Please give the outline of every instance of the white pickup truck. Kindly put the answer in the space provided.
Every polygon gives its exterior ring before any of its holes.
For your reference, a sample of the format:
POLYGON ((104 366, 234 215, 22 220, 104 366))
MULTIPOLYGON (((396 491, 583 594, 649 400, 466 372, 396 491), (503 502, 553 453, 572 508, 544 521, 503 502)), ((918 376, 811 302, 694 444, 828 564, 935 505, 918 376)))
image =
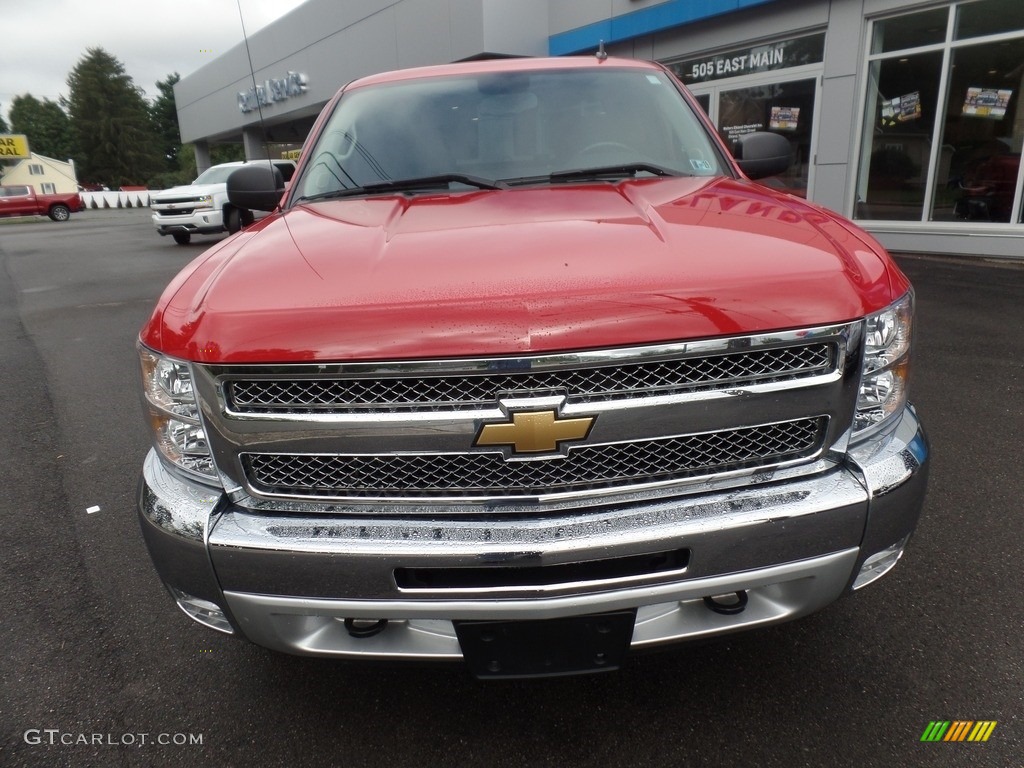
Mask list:
POLYGON ((172 235, 176 243, 183 245, 189 244, 192 234, 218 234, 224 232, 234 233, 254 220, 252 211, 231 205, 227 199, 226 182, 231 173, 245 165, 272 163, 282 174, 285 181, 290 180, 295 168, 294 160, 255 160, 249 161, 231 162, 212 166, 201 174, 189 185, 176 187, 151 195, 152 220, 160 236, 172 235))

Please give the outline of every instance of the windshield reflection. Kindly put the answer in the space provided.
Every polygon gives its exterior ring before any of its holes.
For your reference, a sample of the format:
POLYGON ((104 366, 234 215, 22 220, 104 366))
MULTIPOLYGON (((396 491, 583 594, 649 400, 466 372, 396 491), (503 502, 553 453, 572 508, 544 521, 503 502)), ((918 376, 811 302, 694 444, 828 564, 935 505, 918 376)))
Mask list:
POLYGON ((711 176, 721 174, 718 156, 689 105, 664 73, 609 68, 600 72, 564 70, 433 77, 354 89, 342 98, 315 145, 307 151, 310 160, 296 186, 296 199, 336 196, 343 190, 395 191, 403 180, 417 180, 414 191, 426 189, 422 179, 437 179, 442 189, 481 188, 480 181, 502 187, 506 182, 541 183, 578 170, 600 169, 605 176, 686 175, 711 176), (471 180, 469 185, 459 185, 459 177, 471 180))

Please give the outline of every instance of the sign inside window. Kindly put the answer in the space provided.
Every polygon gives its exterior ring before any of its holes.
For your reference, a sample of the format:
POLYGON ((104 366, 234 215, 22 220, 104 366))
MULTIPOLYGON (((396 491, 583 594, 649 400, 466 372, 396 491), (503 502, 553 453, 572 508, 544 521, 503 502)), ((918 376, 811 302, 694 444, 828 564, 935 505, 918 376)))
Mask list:
POLYGON ((773 130, 784 131, 795 131, 798 127, 800 107, 788 107, 772 106, 770 112, 769 128, 773 130))
POLYGON ((922 115, 922 108, 919 92, 913 92, 891 99, 884 100, 881 105, 881 117, 882 125, 891 127, 901 123, 919 119, 922 115))
POLYGON ((747 124, 722 126, 719 131, 728 144, 733 144, 742 136, 765 129, 763 123, 751 123, 747 124))
POLYGON ((1005 117, 1012 94, 1012 90, 975 87, 969 87, 962 110, 963 115, 997 120, 1001 120, 1005 117))

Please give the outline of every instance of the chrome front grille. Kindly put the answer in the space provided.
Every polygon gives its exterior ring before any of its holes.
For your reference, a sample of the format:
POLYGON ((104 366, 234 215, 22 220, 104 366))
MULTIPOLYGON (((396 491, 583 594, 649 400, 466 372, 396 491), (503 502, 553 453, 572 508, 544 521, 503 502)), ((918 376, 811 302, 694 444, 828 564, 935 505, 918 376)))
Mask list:
POLYGON ((179 197, 168 197, 157 199, 152 199, 151 205, 156 206, 162 206, 188 204, 195 205, 198 201, 200 199, 195 196, 183 196, 179 197))
POLYGON ((259 493, 292 497, 404 499, 422 497, 514 497, 581 492, 595 489, 639 486, 762 466, 809 457, 821 451, 828 419, 821 417, 717 432, 605 445, 587 445, 569 449, 567 456, 538 461, 506 461, 501 454, 487 453, 396 455, 309 455, 252 453, 241 456, 248 480, 259 493))
POLYGON ((704 391, 803 379, 830 373, 836 369, 837 345, 833 343, 813 343, 790 346, 645 362, 538 371, 507 370, 516 366, 520 361, 495 359, 491 363, 493 369, 471 374, 399 376, 376 375, 363 378, 307 377, 233 378, 224 384, 228 410, 240 414, 311 413, 330 414, 369 412, 474 410, 493 404, 508 392, 565 393, 571 403, 591 403, 636 396, 668 395, 691 391, 704 391))
POLYGON ((639 489, 659 495, 738 486, 753 474, 816 472, 834 459, 851 422, 857 394, 862 325, 856 323, 682 342, 511 357, 245 365, 196 365, 193 380, 202 402, 207 437, 221 475, 256 505, 307 501, 334 506, 337 502, 370 514, 401 506, 404 513, 430 515, 440 506, 470 514, 500 513, 503 502, 535 504, 539 514, 549 505, 580 504, 593 497, 625 498, 639 489), (563 422, 589 425, 578 433, 557 426, 563 422))

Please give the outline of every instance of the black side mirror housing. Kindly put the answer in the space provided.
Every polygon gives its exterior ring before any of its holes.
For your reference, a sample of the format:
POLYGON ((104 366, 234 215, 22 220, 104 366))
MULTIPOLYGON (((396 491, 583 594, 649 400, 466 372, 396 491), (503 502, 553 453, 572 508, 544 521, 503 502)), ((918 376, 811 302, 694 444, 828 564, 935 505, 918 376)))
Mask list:
POLYGON ((243 166, 231 173, 226 182, 227 194, 229 202, 238 208, 263 211, 272 211, 278 207, 285 188, 283 176, 277 168, 263 163, 243 166))
POLYGON ((754 132, 739 137, 734 145, 733 153, 741 170, 751 179, 758 179, 782 173, 787 170, 792 161, 792 153, 789 141, 781 135, 768 132, 754 132))

